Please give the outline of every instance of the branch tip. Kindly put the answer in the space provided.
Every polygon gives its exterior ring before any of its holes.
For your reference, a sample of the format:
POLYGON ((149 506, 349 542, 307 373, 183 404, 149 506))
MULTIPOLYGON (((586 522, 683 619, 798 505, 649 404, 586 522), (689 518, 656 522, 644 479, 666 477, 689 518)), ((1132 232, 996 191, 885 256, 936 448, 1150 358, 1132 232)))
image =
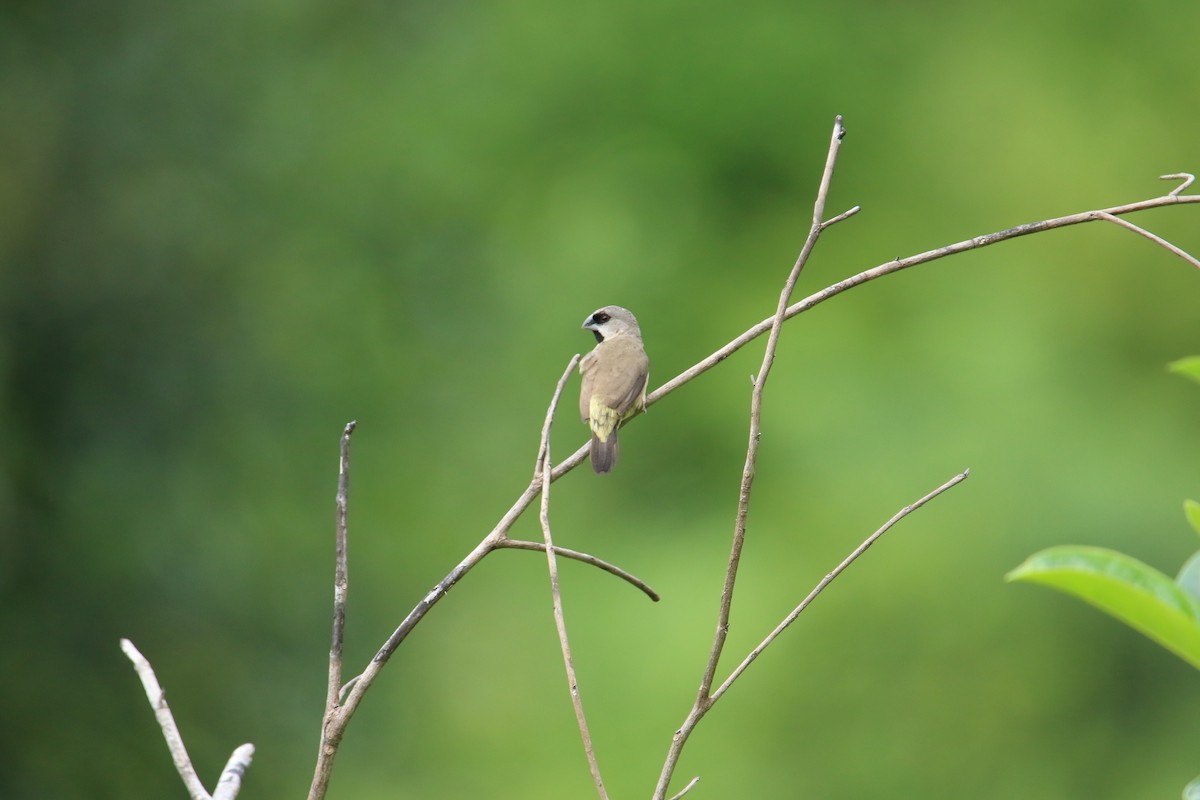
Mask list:
POLYGON ((678 800, 687 794, 696 786, 700 779, 700 777, 696 776, 679 792, 672 797, 671 800, 678 800))
POLYGON ((1190 173, 1174 173, 1160 176, 1160 180, 1177 180, 1184 181, 1177 187, 1167 194, 1171 197, 1177 197, 1196 180, 1195 175, 1190 173))

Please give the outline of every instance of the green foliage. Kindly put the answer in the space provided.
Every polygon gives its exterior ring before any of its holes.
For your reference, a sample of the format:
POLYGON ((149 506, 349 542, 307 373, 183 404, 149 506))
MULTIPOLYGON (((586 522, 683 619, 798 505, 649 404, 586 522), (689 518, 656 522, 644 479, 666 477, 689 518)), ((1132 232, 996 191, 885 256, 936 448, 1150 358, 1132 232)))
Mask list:
MULTIPOLYGON (((1057 589, 1087 602, 1144 634, 1200 670, 1200 550, 1193 554, 1185 563, 1175 580, 1130 556, 1110 549, 1085 546, 1058 546, 1035 554, 1006 575, 1006 580, 1039 583, 1057 589)), ((1172 362, 1169 370, 1200 380, 1200 357, 1191 357, 1172 362)), ((1200 536, 1200 502, 1184 500, 1185 516, 1193 530, 1200 536)), ((1184 800, 1200 799, 1200 777, 1187 785, 1183 792, 1184 800)))
POLYGON ((1200 596, 1192 593, 1192 583, 1178 583, 1157 570, 1129 556, 1109 549, 1083 546, 1060 546, 1041 551, 1007 574, 1006 580, 1040 583, 1072 595, 1089 603, 1138 630, 1200 669, 1200 596))
POLYGON ((1185 500, 1184 505, 1184 509, 1185 515, 1190 525, 1195 532, 1200 536, 1200 503, 1192 500, 1185 500))
POLYGON ((1168 370, 1200 382, 1200 356, 1191 356, 1173 362, 1168 365, 1168 370))
MULTIPOLYGON (((1035 554, 1006 575, 1006 580, 1040 583, 1078 597, 1138 630, 1196 667, 1200 669, 1200 550, 1187 560, 1174 580, 1155 569, 1125 554, 1104 548, 1084 546, 1058 546, 1035 554)), ((1173 361, 1170 370, 1200 379, 1200 356, 1173 361)), ((1189 525, 1200 536, 1200 503, 1185 499, 1184 512, 1189 525)))

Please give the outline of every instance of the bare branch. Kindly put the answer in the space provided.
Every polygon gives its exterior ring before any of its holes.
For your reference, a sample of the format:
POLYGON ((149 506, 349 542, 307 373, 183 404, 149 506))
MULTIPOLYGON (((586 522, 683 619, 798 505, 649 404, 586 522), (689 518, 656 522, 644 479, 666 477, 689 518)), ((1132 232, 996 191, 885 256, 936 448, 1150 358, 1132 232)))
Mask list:
POLYGON ((336 497, 335 530, 335 577, 332 634, 328 671, 326 704, 322 719, 321 738, 313 780, 310 789, 309 798, 324 798, 331 777, 333 764, 345 725, 345 720, 341 714, 344 633, 348 590, 348 511, 350 468, 350 439, 358 423, 351 421, 345 427, 340 441, 339 475, 336 497))
MULTIPOLYGON (((120 642, 121 649, 132 663, 139 677, 163 734, 177 770, 192 800, 213 800, 198 778, 162 689, 149 662, 137 649, 130 640, 122 638, 120 642)), ((241 776, 250 764, 254 751, 253 744, 243 744, 235 750, 222 774, 218 787, 218 797, 222 800, 232 800, 238 792, 241 776)))
MULTIPOLYGON (((543 480, 540 474, 534 477, 487 536, 444 578, 435 585, 410 612, 376 654, 365 671, 343 689, 347 693, 337 716, 337 725, 329 730, 339 740, 345 725, 375 678, 399 645, 428 612, 460 579, 493 550, 506 546, 507 533, 542 491, 543 480)), ((1032 233, 1102 219, 1094 210, 1019 226, 886 263, 847 278, 787 307, 784 319, 788 319, 856 286, 898 271, 963 251, 987 246, 1032 233)), ((751 341, 772 329, 775 319, 772 315, 648 395, 647 406, 651 405, 724 360, 751 341)), ((1168 195, 1102 210, 1115 216, 1181 203, 1200 203, 1200 195, 1186 196, 1179 194, 1190 181, 1168 195)), ((549 475, 551 481, 559 479, 586 459, 589 445, 585 442, 575 452, 555 466, 549 475)), ((849 217, 857 211, 857 206, 824 223, 825 227, 849 217)), ((310 800, 318 800, 325 795, 310 794, 310 800)), ((528 549, 519 543, 514 549, 528 549)), ((567 555, 561 548, 559 554, 567 555)))
POLYGON ((582 703, 565 621, 556 556, 556 549, 553 544, 549 516, 551 459, 550 448, 550 432, 556 410, 564 385, 581 357, 577 353, 571 360, 558 383, 548 408, 542 432, 539 450, 537 472, 541 479, 540 521, 544 538, 552 595, 554 617, 564 661, 570 694, 590 771, 600 800, 607 800, 607 795, 599 768, 582 703))
MULTIPOLYGON (((626 581, 646 594, 652 601, 657 602, 661 599, 659 594, 645 582, 628 572, 614 565, 595 556, 555 545, 554 550, 556 555, 585 563, 603 570, 626 581)), ((506 538, 500 543, 499 548, 506 549, 534 550, 545 552, 545 543, 511 539, 506 538)))
POLYGON ((1104 211, 1097 211, 1097 216, 1141 235, 1188 262, 1195 267, 1200 268, 1200 260, 1162 238, 1128 221, 1104 211))
MULTIPOLYGON (((825 225, 824 208, 845 129, 840 114, 835 120, 826 162, 814 206, 812 222, 808 235, 780 293, 762 363, 755 379, 752 392, 748 444, 740 488, 732 546, 721 596, 715 636, 692 710, 673 739, 653 797, 659 800, 665 798, 676 763, 690 733, 711 705, 710 691, 728 633, 733 594, 746 534, 746 525, 760 442, 762 405, 766 383, 772 368, 783 324, 794 287, 825 225)), ((840 215, 839 219, 848 218, 848 213, 840 215)))
POLYGON ((748 667, 823 591, 834 580, 873 544, 899 521, 941 494, 965 480, 969 475, 969 469, 963 471, 913 503, 903 508, 866 539, 816 585, 813 589, 787 617, 757 646, 749 653, 743 661, 712 694, 711 700, 714 704, 729 688, 748 667))

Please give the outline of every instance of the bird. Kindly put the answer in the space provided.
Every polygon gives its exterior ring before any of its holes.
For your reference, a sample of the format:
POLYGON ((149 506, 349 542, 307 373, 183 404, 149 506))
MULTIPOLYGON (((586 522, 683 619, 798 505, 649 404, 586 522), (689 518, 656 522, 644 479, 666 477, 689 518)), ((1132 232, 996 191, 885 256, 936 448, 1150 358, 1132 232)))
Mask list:
POLYGON ((597 344, 579 363, 581 377, 580 413, 583 422, 589 424, 591 432, 590 457, 594 472, 601 475, 610 472, 618 459, 618 428, 626 420, 645 408, 649 368, 649 360, 645 352, 640 328, 634 314, 625 308, 611 305, 596 310, 585 319, 582 328, 594 334, 597 344))

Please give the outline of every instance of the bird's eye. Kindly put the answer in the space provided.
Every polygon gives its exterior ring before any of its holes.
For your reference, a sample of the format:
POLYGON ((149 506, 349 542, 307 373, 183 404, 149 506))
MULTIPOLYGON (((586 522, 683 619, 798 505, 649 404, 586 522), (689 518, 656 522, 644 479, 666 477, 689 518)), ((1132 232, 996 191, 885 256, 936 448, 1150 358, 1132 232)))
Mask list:
POLYGON ((608 313, 602 312, 598 312, 593 315, 593 319, 595 323, 599 324, 603 324, 609 321, 611 317, 608 313))

